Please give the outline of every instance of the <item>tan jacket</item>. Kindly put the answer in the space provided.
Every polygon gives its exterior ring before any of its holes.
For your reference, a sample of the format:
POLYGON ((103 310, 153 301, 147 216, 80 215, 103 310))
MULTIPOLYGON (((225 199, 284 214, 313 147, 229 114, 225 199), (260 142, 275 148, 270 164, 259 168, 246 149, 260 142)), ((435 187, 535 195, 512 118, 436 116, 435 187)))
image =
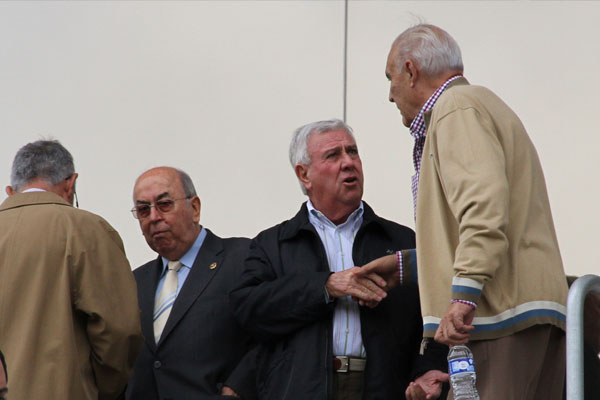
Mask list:
POLYGON ((471 85, 463 78, 453 82, 440 97, 429 115, 425 116, 427 130, 419 182, 416 219, 418 276, 426 336, 432 337, 452 298, 474 301, 478 306, 474 322, 476 328, 472 339, 485 339, 501 337, 537 324, 549 323, 564 328, 567 287, 542 170, 536 151, 522 124, 513 111, 494 94, 485 88, 471 85))
POLYGON ((138 305, 135 282, 118 233, 101 217, 72 207, 57 195, 45 191, 13 195, 0 205, 0 346, 5 354, 8 368, 10 400, 60 399, 64 400, 113 399, 122 392, 128 380, 142 342, 138 305))

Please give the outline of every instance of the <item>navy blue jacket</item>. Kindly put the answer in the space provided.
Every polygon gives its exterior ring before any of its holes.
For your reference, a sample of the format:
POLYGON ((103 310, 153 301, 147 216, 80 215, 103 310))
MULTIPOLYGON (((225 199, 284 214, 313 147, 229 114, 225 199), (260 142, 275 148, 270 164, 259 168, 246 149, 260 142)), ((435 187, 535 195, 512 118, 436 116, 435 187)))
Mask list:
MULTIPOLYGON (((260 400, 331 400, 333 384, 332 325, 335 303, 326 303, 324 288, 330 273, 325 250, 317 233, 308 219, 305 203, 295 217, 262 232, 252 241, 241 280, 230 296, 234 313, 239 322, 260 341, 257 359, 257 385, 260 400)), ((417 286, 413 284, 394 288, 376 308, 360 307, 362 337, 367 356, 363 400, 405 399, 404 392, 411 379, 431 369, 446 370, 447 347, 435 344, 429 344, 424 356, 419 355, 423 327, 417 286)), ((365 203, 364 208, 363 223, 356 235, 353 247, 353 261, 359 266, 397 250, 415 248, 415 236, 411 229, 381 218, 365 203)))

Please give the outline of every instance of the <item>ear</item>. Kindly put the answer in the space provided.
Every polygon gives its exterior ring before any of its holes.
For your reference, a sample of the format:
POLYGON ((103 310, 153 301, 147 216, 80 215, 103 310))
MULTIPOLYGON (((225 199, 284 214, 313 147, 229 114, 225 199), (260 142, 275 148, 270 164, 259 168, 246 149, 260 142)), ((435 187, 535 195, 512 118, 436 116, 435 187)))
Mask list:
POLYGON ((5 190, 8 196, 11 196, 15 194, 15 190, 11 187, 13 186, 6 186, 5 190))
POLYGON ((190 203, 193 210, 193 221, 198 224, 200 220, 201 202, 198 196, 195 196, 190 199, 190 203))
POLYGON ((72 204, 73 204, 73 200, 75 191, 75 184, 78 177, 78 173, 75 173, 72 175, 64 181, 64 194, 62 197, 68 202, 72 204))
POLYGON ((310 190, 312 186, 310 180, 308 176, 308 166, 303 164, 297 164, 295 167, 295 172, 299 180, 306 189, 308 191, 310 190))
POLYGON ((408 75, 409 83, 410 87, 414 87, 418 78, 419 78, 419 72, 416 66, 413 62, 412 60, 408 59, 404 62, 403 68, 404 66, 404 70, 408 75))

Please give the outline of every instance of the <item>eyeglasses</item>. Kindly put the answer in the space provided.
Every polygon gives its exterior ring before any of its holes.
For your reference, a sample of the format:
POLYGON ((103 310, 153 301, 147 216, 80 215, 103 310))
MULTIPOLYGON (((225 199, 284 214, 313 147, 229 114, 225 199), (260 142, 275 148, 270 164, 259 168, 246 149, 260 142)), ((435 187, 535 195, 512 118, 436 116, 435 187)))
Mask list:
POLYGON ((132 208, 131 211, 135 219, 142 219, 146 218, 151 215, 151 207, 156 207, 156 211, 157 210, 162 213, 167 213, 173 210, 176 201, 183 200, 189 200, 192 196, 176 199, 164 199, 156 201, 152 203, 139 204, 132 208))

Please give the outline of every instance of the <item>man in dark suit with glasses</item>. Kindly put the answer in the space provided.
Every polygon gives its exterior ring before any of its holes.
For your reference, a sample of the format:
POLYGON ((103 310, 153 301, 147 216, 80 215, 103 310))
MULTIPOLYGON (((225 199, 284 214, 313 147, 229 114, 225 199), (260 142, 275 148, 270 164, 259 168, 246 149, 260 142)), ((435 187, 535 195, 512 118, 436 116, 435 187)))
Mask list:
POLYGON ((135 270, 145 344, 135 366, 134 375, 128 386, 127 399, 151 400, 156 399, 209 399, 221 397, 253 399, 254 379, 249 337, 239 326, 232 316, 228 302, 228 292, 239 276, 249 241, 245 238, 220 238, 199 224, 201 203, 190 178, 185 172, 169 167, 158 167, 144 172, 136 181, 133 193, 134 207, 131 211, 138 220, 143 234, 149 246, 158 253, 158 257, 135 270))

